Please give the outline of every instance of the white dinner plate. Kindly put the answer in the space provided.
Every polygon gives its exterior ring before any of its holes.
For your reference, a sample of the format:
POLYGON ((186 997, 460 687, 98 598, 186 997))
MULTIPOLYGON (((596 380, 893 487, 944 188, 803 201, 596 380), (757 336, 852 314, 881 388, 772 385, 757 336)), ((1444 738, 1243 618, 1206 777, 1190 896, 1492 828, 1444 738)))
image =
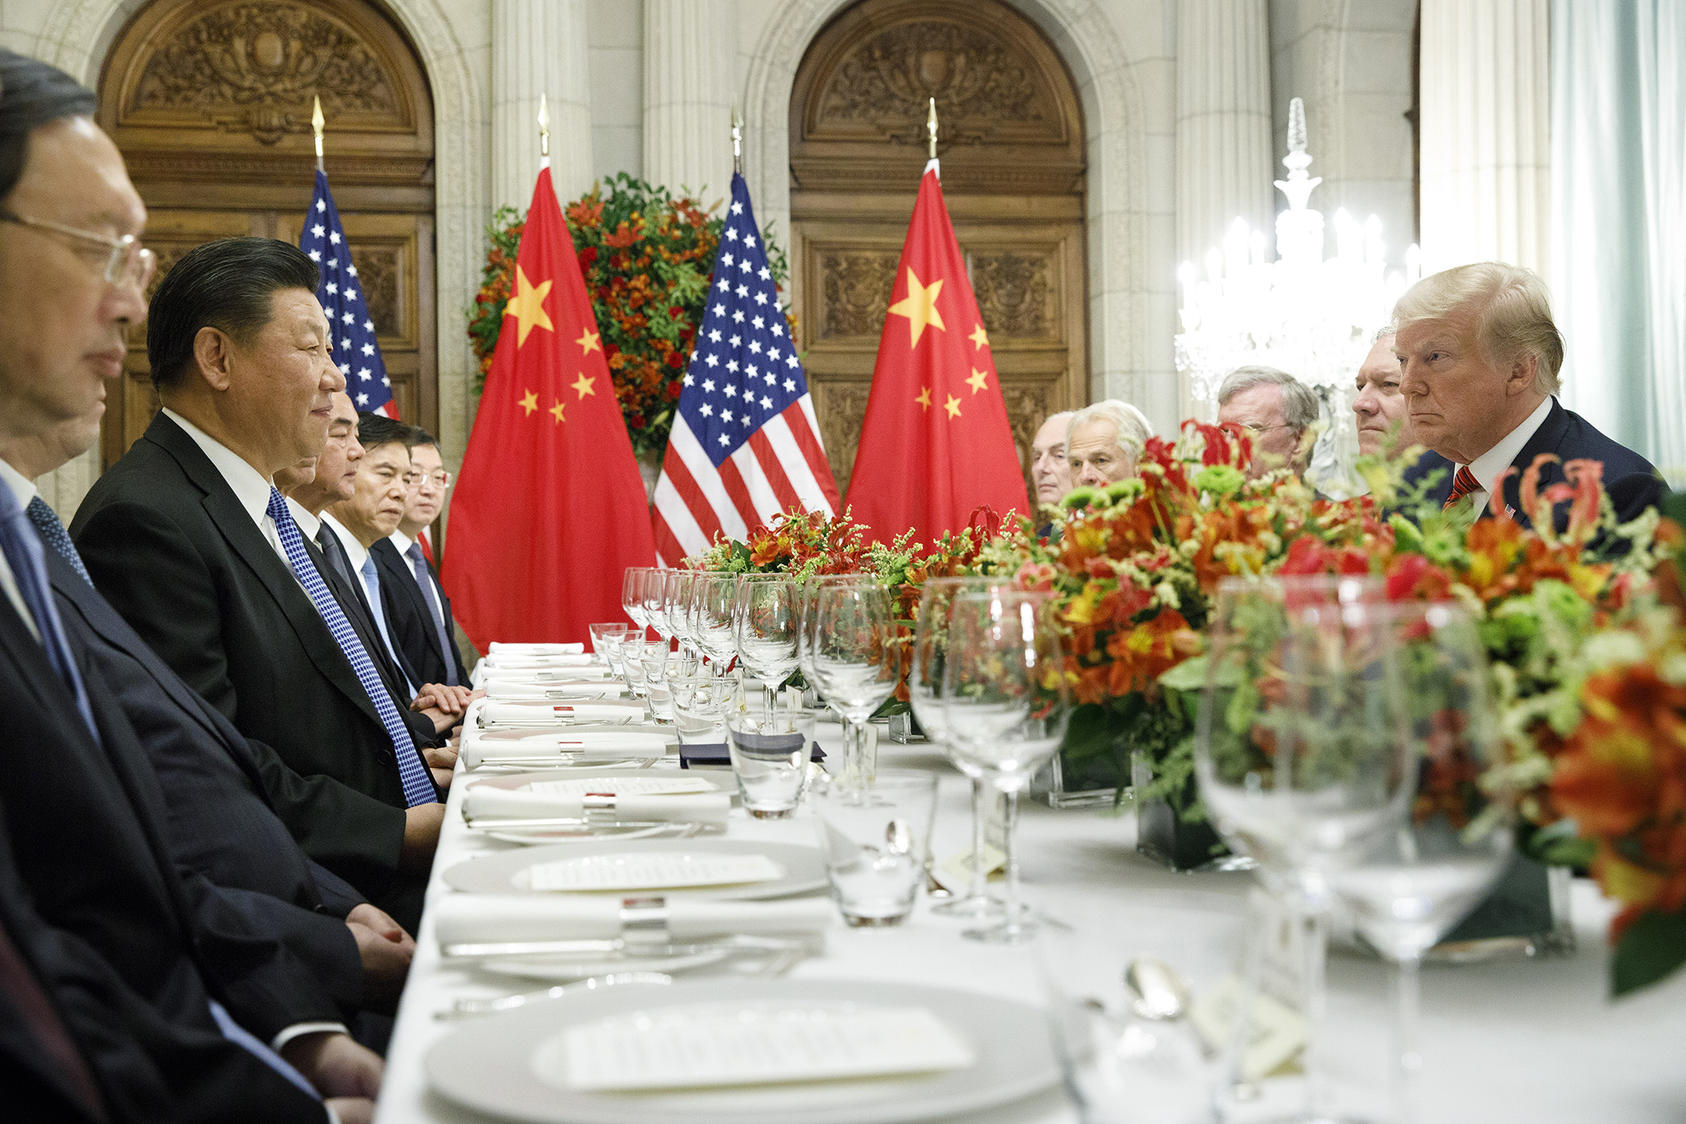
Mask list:
POLYGON ((959 990, 873 980, 767 980, 688 981, 665 989, 608 989, 478 1020, 439 1040, 427 1053, 424 1065, 434 1091, 473 1110, 536 1124, 695 1124, 706 1121, 758 1124, 801 1120, 804 1124, 879 1124, 944 1117, 964 1119, 967 1113, 1016 1100, 1052 1086, 1060 1075, 1044 1028, 1045 1014, 1034 1006, 959 990), (554 1056, 567 1029, 606 1017, 644 1014, 674 1015, 689 1006, 717 1006, 725 1002, 749 1009, 806 1006, 823 1009, 923 1007, 972 1048, 974 1059, 970 1066, 934 1073, 754 1086, 639 1092, 587 1093, 539 1076, 541 1058, 554 1056))
MULTIPOLYGON (((650 839, 624 842, 615 840, 577 842, 537 846, 469 860, 446 869, 443 875, 446 884, 459 891, 496 894, 534 893, 525 877, 530 868, 543 863, 602 856, 685 853, 705 857, 732 856, 766 856, 783 869, 779 877, 765 881, 715 886, 686 886, 664 891, 659 887, 640 888, 639 893, 661 892, 727 900, 756 900, 792 896, 823 889, 828 885, 823 856, 816 847, 796 844, 723 839, 698 839, 676 840, 650 839)), ((618 890, 597 893, 625 894, 618 890)))

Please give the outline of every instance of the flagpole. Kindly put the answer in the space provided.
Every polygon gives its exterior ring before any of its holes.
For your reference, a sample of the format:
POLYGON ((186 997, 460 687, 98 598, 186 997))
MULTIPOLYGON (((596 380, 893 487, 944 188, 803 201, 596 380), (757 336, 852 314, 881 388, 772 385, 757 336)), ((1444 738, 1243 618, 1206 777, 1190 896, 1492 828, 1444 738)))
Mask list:
POLYGON ((549 119, 546 95, 541 91, 540 104, 537 116, 537 122, 539 130, 541 169, 549 167, 549 130, 548 125, 549 119))
POLYGON ((928 114, 926 124, 928 136, 928 159, 927 170, 935 170, 940 180, 940 168, 937 156, 938 119, 934 96, 928 98, 928 114))
POLYGON ((739 108, 734 104, 731 114, 731 133, 734 174, 742 175, 742 143, 743 119, 739 108))
POLYGON ((313 96, 313 111, 311 122, 313 130, 316 161, 316 170, 320 172, 324 171, 324 136, 325 118, 322 111, 319 96, 313 96))

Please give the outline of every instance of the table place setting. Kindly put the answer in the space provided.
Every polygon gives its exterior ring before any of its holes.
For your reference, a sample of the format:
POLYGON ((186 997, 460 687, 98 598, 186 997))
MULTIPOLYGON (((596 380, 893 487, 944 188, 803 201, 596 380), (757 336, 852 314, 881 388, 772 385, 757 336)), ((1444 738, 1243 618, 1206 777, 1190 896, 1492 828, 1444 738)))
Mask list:
MULTIPOLYGON (((465 794, 461 807, 464 821, 471 829, 522 842, 544 842, 559 832, 582 839, 614 834, 623 838, 628 831, 690 835, 705 831, 724 832, 731 807, 731 794, 705 783, 703 791, 676 791, 660 787, 665 778, 658 778, 653 791, 613 791, 618 787, 614 778, 594 777, 588 789, 555 780, 516 790, 478 784, 465 794)), ((681 779, 671 782, 685 789, 689 784, 681 779)))
POLYGON ((656 839, 595 841, 545 845, 473 859, 443 871, 445 885, 474 894, 623 894, 627 892, 666 892, 725 899, 769 899, 811 893, 827 887, 827 869, 818 848, 806 845, 731 839, 702 838, 679 841, 656 839))
POLYGON ((486 699, 497 701, 535 701, 589 699, 617 699, 622 697, 624 690, 619 682, 608 678, 588 679, 567 678, 534 681, 523 678, 500 677, 487 677, 482 684, 486 699))
POLYGON ((641 723, 647 716, 647 708, 641 700, 600 699, 557 702, 530 700, 505 701, 481 699, 476 701, 480 709, 468 717, 477 719, 481 728, 539 728, 563 726, 583 721, 605 723, 641 723))
POLYGON ((667 759, 678 740, 670 730, 585 724, 554 731, 525 728, 480 731, 477 737, 466 732, 458 754, 465 770, 475 771, 489 768, 526 769, 565 766, 593 766, 625 765, 648 768, 667 759))

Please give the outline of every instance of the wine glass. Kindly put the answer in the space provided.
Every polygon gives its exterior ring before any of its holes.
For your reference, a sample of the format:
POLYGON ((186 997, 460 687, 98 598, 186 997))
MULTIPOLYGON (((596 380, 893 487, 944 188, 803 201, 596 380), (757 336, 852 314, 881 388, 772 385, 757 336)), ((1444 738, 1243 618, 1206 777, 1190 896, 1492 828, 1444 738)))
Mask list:
POLYGON ((650 573, 655 572, 655 567, 645 566, 630 566, 625 569, 623 577, 622 600, 623 610, 636 625, 640 634, 649 626, 649 619, 644 607, 644 589, 650 573))
POLYGON ((1222 583, 1208 627, 1207 675, 1196 723, 1195 770, 1201 797, 1220 835, 1235 849, 1257 860, 1256 872, 1272 895, 1292 903, 1303 930, 1303 1013, 1310 1031, 1303 1054, 1305 1109, 1293 1121, 1331 1121, 1315 1032, 1323 1016, 1327 910, 1333 901, 1332 878, 1403 822, 1412 787, 1407 719, 1408 700, 1396 630, 1399 608, 1384 601, 1378 581, 1317 576, 1276 579, 1228 579, 1222 583))
POLYGON ((692 624, 698 644, 717 675, 724 675, 736 654, 735 613, 739 575, 728 572, 705 572, 698 575, 693 587, 692 624))
MULTIPOLYGON (((1009 582, 986 576, 928 578, 922 585, 914 638, 909 685, 911 707, 927 738, 947 748, 948 737, 941 690, 949 638, 948 622, 953 599, 958 593, 1012 588, 1009 582)), ((981 774, 967 773, 972 789, 972 818, 970 880, 966 894, 932 906, 933 912, 979 919, 996 916, 1002 908, 1000 901, 987 891, 987 864, 984 858, 987 815, 986 799, 993 804, 995 791, 985 784, 981 774)))
POLYGON ((1070 718, 1071 701, 1050 594, 987 589, 957 593, 951 602, 942 686, 943 711, 950 758, 967 774, 986 778, 1005 796, 1004 841, 1007 888, 1004 917, 993 925, 963 932, 968 938, 996 943, 1021 943, 1034 935, 1038 926, 1021 908, 1015 836, 1019 793, 1027 787, 1033 773, 1059 750, 1070 718))
POLYGON ((1393 1063, 1395 1119, 1402 1124, 1416 1120, 1416 1080, 1422 1066, 1416 1043, 1420 995, 1419 969, 1424 953, 1482 902, 1502 875, 1512 855, 1516 793, 1490 770, 1502 760, 1502 741, 1489 691, 1485 650, 1468 609, 1446 602, 1400 605, 1396 624, 1403 682, 1410 704, 1405 734, 1412 746, 1416 794, 1407 817, 1383 835, 1357 865, 1337 870, 1330 876, 1335 893, 1347 908, 1360 935, 1396 965, 1393 1063))
POLYGON ((867 749, 866 724, 875 710, 893 694, 900 671, 895 649, 897 636, 893 605, 889 590, 870 575, 827 576, 814 583, 806 595, 800 635, 799 660, 814 686, 843 717, 845 738, 844 777, 853 785, 869 784, 876 772, 876 754, 867 749))
POLYGON ((774 720, 778 687, 797 667, 798 604, 796 583, 781 575, 744 574, 739 576, 734 613, 736 650, 744 668, 764 685, 764 717, 767 722, 774 720))
POLYGON ((694 636, 691 600, 695 581, 699 572, 685 569, 669 570, 664 591, 668 606, 667 618, 681 649, 694 657, 701 654, 694 636))
POLYGON ((676 572, 665 568, 653 568, 642 586, 642 601, 649 627, 655 631, 664 643, 672 641, 673 625, 669 617, 671 605, 668 593, 669 577, 676 572))

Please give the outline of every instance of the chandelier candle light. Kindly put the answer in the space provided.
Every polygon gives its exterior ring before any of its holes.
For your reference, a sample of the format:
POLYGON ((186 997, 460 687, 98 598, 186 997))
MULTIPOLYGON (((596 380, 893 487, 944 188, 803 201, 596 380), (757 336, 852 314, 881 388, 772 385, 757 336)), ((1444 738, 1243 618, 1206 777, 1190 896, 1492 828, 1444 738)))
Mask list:
POLYGON ((1334 388, 1333 417, 1349 416, 1354 377, 1397 298, 1420 277, 1420 253, 1415 243, 1406 248, 1404 269, 1387 272, 1379 218, 1372 214, 1361 223, 1341 208, 1334 213, 1335 254, 1326 259, 1324 214, 1308 206, 1309 195, 1322 181, 1309 175, 1303 102, 1296 96, 1290 104, 1285 180, 1274 181, 1289 205, 1275 219, 1278 259, 1266 261, 1266 238, 1238 216, 1230 226, 1221 246, 1208 250, 1203 270, 1186 261, 1177 272, 1181 288, 1180 332, 1175 338, 1176 367, 1189 376, 1198 411, 1204 417, 1215 417, 1218 389, 1225 375, 1238 366, 1261 363, 1288 371, 1310 386, 1334 388))

